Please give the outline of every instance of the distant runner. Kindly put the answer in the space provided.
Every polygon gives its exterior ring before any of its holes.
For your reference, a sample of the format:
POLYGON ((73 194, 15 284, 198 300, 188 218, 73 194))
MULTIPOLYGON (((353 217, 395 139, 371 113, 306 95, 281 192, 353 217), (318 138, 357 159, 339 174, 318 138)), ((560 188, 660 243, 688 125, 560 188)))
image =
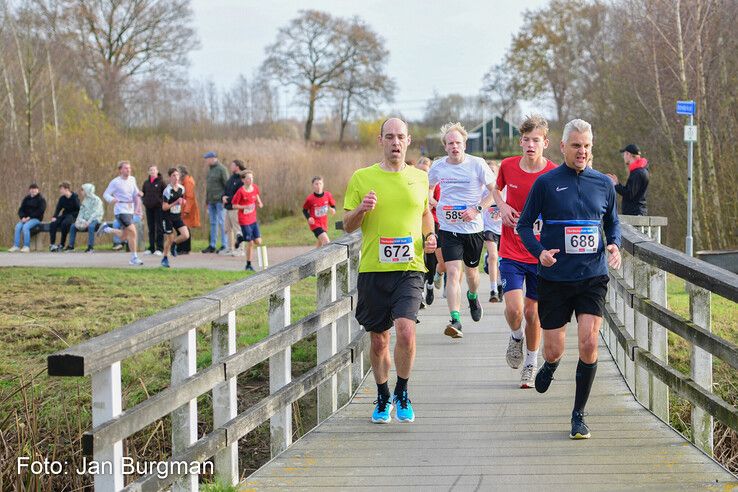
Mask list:
POLYGON ((492 194, 483 199, 484 189, 491 190, 494 185, 494 177, 486 162, 481 158, 465 154, 467 132, 460 123, 448 123, 441 128, 442 141, 448 156, 434 162, 429 172, 429 187, 431 196, 436 185, 440 183, 441 189, 437 210, 440 227, 439 238, 447 274, 446 295, 451 318, 443 333, 453 338, 463 338, 460 310, 462 269, 465 271, 468 285, 467 297, 471 316, 474 321, 479 321, 484 313, 478 298, 479 275, 478 268, 484 242, 482 234, 483 230, 483 222, 481 213, 489 207, 493 201, 492 194))
POLYGON ((180 176, 178 168, 173 167, 168 170, 169 182, 168 186, 163 190, 162 199, 163 197, 162 208, 163 212, 162 227, 165 236, 164 255, 161 261, 161 266, 168 268, 170 267, 168 256, 171 251, 172 256, 177 256, 177 246, 189 238, 189 231, 181 217, 181 210, 186 201, 184 197, 185 191, 184 187, 180 182, 180 176))
POLYGON ((317 239, 317 246, 327 245, 330 241, 328 234, 328 214, 335 215, 336 211, 336 204, 332 194, 328 191, 324 191, 324 185, 322 176, 316 176, 312 178, 313 192, 306 199, 303 205, 303 214, 307 220, 311 231, 317 239))

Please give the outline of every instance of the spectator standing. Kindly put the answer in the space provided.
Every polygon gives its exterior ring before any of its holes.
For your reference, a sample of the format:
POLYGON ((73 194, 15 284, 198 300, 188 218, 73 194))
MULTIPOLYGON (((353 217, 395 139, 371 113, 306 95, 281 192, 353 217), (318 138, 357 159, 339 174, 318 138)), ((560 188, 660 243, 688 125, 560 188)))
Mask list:
POLYGON ((191 250, 191 229, 201 227, 199 208, 196 197, 196 184, 185 165, 178 166, 181 175, 182 183, 185 189, 185 203, 183 204, 181 213, 182 219, 188 229, 188 239, 177 246, 178 254, 189 254, 191 250))
POLYGON ((625 185, 619 184, 618 177, 612 174, 607 175, 611 180, 615 186, 615 191, 622 196, 621 211, 622 215, 647 215, 646 194, 649 182, 648 161, 640 155, 641 151, 636 144, 629 144, 619 151, 623 154, 624 163, 628 166, 629 175, 625 185))
POLYGON ((97 227, 102 221, 104 211, 104 207, 102 201, 95 193, 95 186, 91 183, 84 183, 81 188, 81 195, 83 200, 76 220, 70 231, 68 250, 74 250, 76 235, 77 231, 88 231, 88 240, 86 252, 92 252, 94 249, 94 238, 97 227))
POLYGON ((228 244, 224 226, 225 224, 225 208, 222 200, 228 180, 228 170, 218 161, 216 152, 211 151, 204 154, 203 156, 208 166, 206 181, 206 200, 208 211, 210 226, 209 246, 201 252, 208 253, 221 252, 227 250, 228 244), (220 229, 221 247, 216 250, 218 229, 220 229))
POLYGON ((163 191, 166 186, 157 167, 152 165, 148 171, 148 179, 143 182, 142 189, 143 195, 142 199, 146 214, 149 244, 147 249, 143 254, 153 254, 158 256, 162 256, 163 246, 163 231, 162 227, 163 223, 162 198, 163 191))
POLYGON ((78 195, 71 190, 71 184, 64 180, 59 186, 60 197, 57 203, 56 208, 50 223, 50 252, 63 251, 67 235, 71 227, 74 223, 80 210, 80 203, 78 195), (61 236, 60 243, 56 243, 56 233, 61 230, 61 236))
POLYGON ((25 253, 30 252, 30 236, 31 230, 39 224, 43 219, 47 204, 45 198, 41 195, 37 184, 33 183, 29 187, 28 194, 24 197, 18 210, 19 221, 15 226, 13 247, 9 248, 9 252, 14 252, 18 251, 25 253))
MULTIPOLYGON (((222 200, 226 210, 225 225, 225 229, 228 235, 228 243, 233 245, 242 243, 242 237, 240 227, 238 220, 238 210, 233 209, 231 201, 236 192, 244 185, 240 175, 241 171, 245 170, 245 164, 240 160, 233 160, 230 165, 231 175, 228 180, 222 200)), ((244 256, 243 249, 234 247, 231 253, 235 256, 244 256)))

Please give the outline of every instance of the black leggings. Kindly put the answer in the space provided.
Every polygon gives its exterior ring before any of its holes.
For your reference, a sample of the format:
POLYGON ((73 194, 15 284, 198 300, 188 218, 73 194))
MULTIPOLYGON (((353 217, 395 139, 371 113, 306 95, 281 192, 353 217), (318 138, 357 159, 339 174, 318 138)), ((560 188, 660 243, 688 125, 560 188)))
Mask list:
POLYGON ((149 243, 149 249, 152 253, 157 250, 163 252, 163 230, 162 226, 163 216, 163 209, 159 206, 150 208, 146 207, 146 214, 149 243))
POLYGON ((50 223, 50 244, 56 244, 56 234, 59 229, 61 232, 61 240, 59 244, 63 247, 65 245, 68 232, 76 220, 76 215, 66 214, 57 218, 57 220, 50 223))
POLYGON ((438 261, 435 253, 429 253, 431 254, 426 253, 424 256, 425 261, 425 265, 428 271, 425 275, 425 279, 427 284, 429 284, 433 282, 437 267, 438 261))

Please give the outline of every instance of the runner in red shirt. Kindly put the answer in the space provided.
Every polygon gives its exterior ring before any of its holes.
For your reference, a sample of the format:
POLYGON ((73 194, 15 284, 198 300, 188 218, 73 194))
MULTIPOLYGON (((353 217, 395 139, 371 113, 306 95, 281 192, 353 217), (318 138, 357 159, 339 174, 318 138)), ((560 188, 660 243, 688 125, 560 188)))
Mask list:
POLYGON ((231 201, 233 208, 238 210, 238 220, 241 227, 242 237, 237 240, 234 249, 238 249, 242 241, 247 241, 247 262, 245 270, 250 271, 255 271, 251 262, 254 242, 258 247, 262 244, 260 232, 257 220, 257 208, 263 208, 263 204, 260 197, 258 186, 253 182, 254 176, 252 170, 244 170, 239 173, 243 182, 243 186, 236 192, 231 201))
MULTIPOLYGON (((503 287, 505 306, 505 317, 511 329, 511 334, 506 355, 507 364, 516 370, 523 362, 523 339, 526 338, 526 349, 520 384, 520 388, 532 388, 538 365, 537 360, 541 337, 541 328, 537 310, 537 268, 538 260, 529 253, 514 229, 534 181, 541 175, 555 168, 556 164, 543 157, 543 150, 548 147, 548 123, 542 116, 534 115, 527 118, 520 127, 523 155, 504 159, 501 163, 493 193, 503 221, 499 255, 501 259, 499 269, 503 287), (521 326, 525 317, 525 333, 521 326), (523 284, 525 284, 525 300, 523 296, 523 284), (506 200, 501 194, 506 189, 506 200)), ((540 234, 542 223, 539 219, 534 226, 536 234, 540 234)))
POLYGON ((325 190, 322 176, 314 176, 312 180, 313 193, 308 196, 303 205, 303 214, 307 220, 310 228, 318 241, 316 246, 327 245, 330 241, 328 234, 328 213, 335 216, 336 210, 336 203, 331 193, 325 190))

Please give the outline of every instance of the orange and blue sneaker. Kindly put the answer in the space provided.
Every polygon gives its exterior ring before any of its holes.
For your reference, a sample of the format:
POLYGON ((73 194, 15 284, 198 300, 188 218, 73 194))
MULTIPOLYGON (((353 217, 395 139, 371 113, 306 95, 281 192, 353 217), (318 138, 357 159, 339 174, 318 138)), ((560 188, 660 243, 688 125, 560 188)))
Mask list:
POLYGON ((411 404, 411 401, 408 397, 406 390, 399 395, 394 395, 393 399, 396 409, 396 417, 399 422, 413 422, 415 418, 414 411, 411 404))
POLYGON ((392 405, 389 400, 389 396, 385 397, 380 394, 377 399, 373 402, 376 404, 374 411, 372 415, 372 422, 379 424, 386 424, 391 422, 391 415, 392 405))

